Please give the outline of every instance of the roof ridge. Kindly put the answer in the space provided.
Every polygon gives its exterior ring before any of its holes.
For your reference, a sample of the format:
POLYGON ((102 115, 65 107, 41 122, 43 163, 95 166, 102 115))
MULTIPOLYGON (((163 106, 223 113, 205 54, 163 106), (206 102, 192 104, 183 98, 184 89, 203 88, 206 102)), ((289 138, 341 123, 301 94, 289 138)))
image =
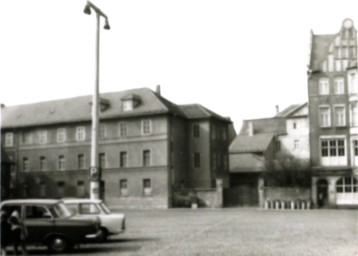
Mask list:
MULTIPOLYGON (((6 105, 5 101, 4 103, 7 109, 9 107, 14 107, 30 105, 46 103, 49 103, 63 101, 72 100, 81 98, 92 97, 93 94, 89 94, 85 95, 81 95, 73 97, 57 99, 40 101, 36 102, 22 104, 12 105, 6 105)), ((143 87, 141 88, 128 89, 126 90, 120 91, 116 91, 99 93, 99 97, 111 94, 118 93, 124 93, 130 91, 137 91, 146 89, 152 91, 147 87, 143 87)))

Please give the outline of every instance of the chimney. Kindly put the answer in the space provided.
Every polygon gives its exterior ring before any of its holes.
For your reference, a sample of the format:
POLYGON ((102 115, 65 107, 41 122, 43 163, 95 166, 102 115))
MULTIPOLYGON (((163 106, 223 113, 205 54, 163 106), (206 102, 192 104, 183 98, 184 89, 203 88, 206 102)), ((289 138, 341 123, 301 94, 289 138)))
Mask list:
POLYGON ((161 90, 160 85, 157 85, 156 88, 156 93, 159 95, 161 95, 161 90))
POLYGON ((279 114, 279 107, 280 106, 276 105, 276 114, 279 114))
POLYGON ((248 134, 249 136, 253 136, 254 134, 253 124, 250 120, 250 122, 248 122, 248 134))

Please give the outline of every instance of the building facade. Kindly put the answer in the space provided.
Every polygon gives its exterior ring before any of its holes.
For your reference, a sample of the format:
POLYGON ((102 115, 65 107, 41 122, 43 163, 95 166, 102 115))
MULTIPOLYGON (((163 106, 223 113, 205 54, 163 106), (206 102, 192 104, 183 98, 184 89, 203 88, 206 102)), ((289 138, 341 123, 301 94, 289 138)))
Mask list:
POLYGON ((226 197, 227 204, 243 206, 247 205, 256 206, 262 206, 266 196, 266 192, 265 187, 270 186, 266 173, 281 164, 277 164, 278 159, 285 160, 289 159, 299 164, 301 168, 309 165, 309 140, 308 117, 308 108, 307 103, 300 105, 292 105, 280 112, 277 110, 278 113, 273 118, 267 118, 248 120, 244 120, 241 130, 229 148, 230 176, 230 188, 227 193, 226 197))
POLYGON ((357 181, 358 153, 358 116, 357 107, 358 93, 357 54, 357 32, 351 19, 344 19, 339 33, 328 35, 316 35, 311 31, 311 44, 308 77, 310 144, 311 167, 313 167, 312 188, 312 199, 315 205, 333 207, 358 205, 358 185, 357 181))
MULTIPOLYGON (((100 99, 99 163, 105 185, 105 199, 112 208, 167 208, 172 206, 173 189, 177 187, 194 188, 213 188, 217 179, 224 180, 224 185, 228 183, 228 146, 233 125, 229 118, 222 117, 198 104, 186 105, 177 105, 160 96, 160 90, 155 91, 145 88, 120 92, 101 94, 100 99), (214 169, 213 158, 218 162, 214 169)), ((91 131, 91 96, 74 98, 16 106, 2 107, 2 126, 1 133, 4 150, 14 161, 15 197, 45 197, 49 198, 74 197, 89 197, 89 179, 91 131)))

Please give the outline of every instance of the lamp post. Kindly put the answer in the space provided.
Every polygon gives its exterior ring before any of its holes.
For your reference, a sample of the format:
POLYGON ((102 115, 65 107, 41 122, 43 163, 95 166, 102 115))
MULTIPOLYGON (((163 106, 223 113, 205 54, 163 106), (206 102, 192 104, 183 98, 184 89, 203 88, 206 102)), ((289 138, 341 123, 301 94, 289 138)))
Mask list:
POLYGON ((92 119, 91 142, 91 153, 90 176, 90 199, 99 199, 103 198, 104 194, 104 184, 101 178, 101 168, 99 165, 98 147, 99 115, 99 53, 100 23, 100 17, 105 18, 105 24, 104 29, 110 30, 110 27, 108 21, 108 17, 97 7, 89 1, 87 1, 84 11, 84 13, 90 15, 92 10, 96 13, 97 23, 96 30, 97 28, 96 39, 96 67, 95 84, 94 91, 92 99, 92 119))

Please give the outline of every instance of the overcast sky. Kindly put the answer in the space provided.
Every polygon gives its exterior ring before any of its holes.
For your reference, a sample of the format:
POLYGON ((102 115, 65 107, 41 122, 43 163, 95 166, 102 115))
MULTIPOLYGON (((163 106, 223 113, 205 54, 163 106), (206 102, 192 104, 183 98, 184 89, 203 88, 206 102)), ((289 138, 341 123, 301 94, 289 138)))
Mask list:
MULTIPOLYGON (((108 92, 147 87, 155 91, 156 85, 161 85, 162 95, 174 103, 181 104, 199 103, 217 113, 232 118, 238 133, 243 119, 250 119, 274 116, 276 104, 282 109, 292 104, 300 104, 307 101, 307 79, 306 74, 309 49, 310 29, 316 34, 333 34, 338 32, 344 19, 352 18, 358 28, 358 0, 316 1, 259 0, 255 1, 219 0, 92 0, 109 18, 111 31, 101 29, 100 92, 108 92)), ((0 19, 0 101, 7 106, 74 97, 92 94, 95 80, 95 15, 88 16, 83 13, 86 0, 1 0, 0 5, 1 12, 0 19)))

